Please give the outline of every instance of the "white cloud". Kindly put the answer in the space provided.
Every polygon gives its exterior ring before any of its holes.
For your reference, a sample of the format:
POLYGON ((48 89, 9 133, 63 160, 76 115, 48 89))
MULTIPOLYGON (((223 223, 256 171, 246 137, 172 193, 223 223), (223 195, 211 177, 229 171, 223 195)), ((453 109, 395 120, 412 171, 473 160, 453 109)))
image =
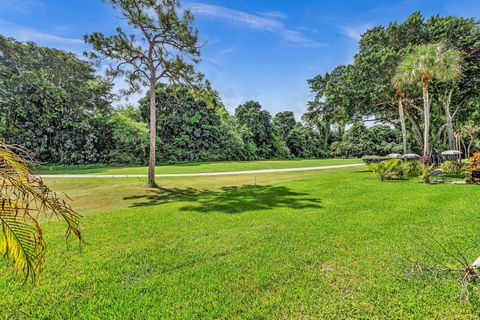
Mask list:
POLYGON ((188 5, 194 14, 208 16, 224 20, 230 23, 258 30, 270 32, 278 35, 285 41, 295 45, 307 47, 317 47, 322 45, 300 32, 288 29, 281 20, 287 17, 278 12, 263 13, 263 16, 253 14, 220 6, 194 2, 188 5))
POLYGON ((264 11, 266 12, 262 12, 259 14, 265 17, 276 19, 287 19, 288 17, 289 16, 285 13, 278 11, 264 11))
POLYGON ((43 5, 42 1, 36 0, 0 0, 0 8, 6 10, 8 10, 23 14, 32 12, 32 11, 37 9, 43 5))
POLYGON ((39 31, 32 28, 13 24, 7 21, 0 20, 0 33, 7 37, 12 37, 19 41, 32 41, 42 45, 53 47, 66 50, 72 51, 80 55, 86 47, 85 42, 81 39, 65 37, 39 31))
POLYGON ((340 27, 341 32, 348 37, 356 41, 358 41, 361 39, 361 35, 367 31, 371 26, 370 24, 362 24, 364 25, 352 26, 348 26, 340 27))
POLYGON ((30 34, 32 39, 39 39, 48 41, 68 45, 83 45, 84 41, 80 39, 71 38, 67 38, 54 35, 45 33, 32 31, 30 34))

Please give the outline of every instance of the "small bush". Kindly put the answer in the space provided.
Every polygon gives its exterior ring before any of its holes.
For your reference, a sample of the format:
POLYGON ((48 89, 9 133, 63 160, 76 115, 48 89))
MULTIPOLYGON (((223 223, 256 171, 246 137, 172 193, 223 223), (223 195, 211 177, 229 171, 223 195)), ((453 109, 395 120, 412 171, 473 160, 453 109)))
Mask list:
POLYGON ((388 180, 399 180, 407 178, 404 173, 403 162, 401 159, 391 159, 389 160, 383 161, 379 163, 372 164, 368 167, 380 177, 381 181, 388 180))
POLYGON ((461 162, 457 161, 446 161, 441 164, 440 169, 441 169, 443 173, 447 174, 460 175, 465 173, 465 167, 461 162))
POLYGON ((421 169, 420 162, 417 160, 409 160, 405 162, 404 161, 403 167, 404 173, 407 178, 411 178, 420 176, 421 174, 421 169))
POLYGON ((480 184, 480 180, 478 177, 478 172, 480 169, 480 152, 475 152, 469 160, 468 168, 471 170, 471 175, 468 177, 467 182, 470 183, 480 184))
POLYGON ((431 182, 432 172, 433 171, 435 167, 432 165, 422 165, 421 168, 421 177, 424 182, 425 183, 429 183, 431 182))
POLYGON ((378 175, 382 181, 387 180, 403 180, 419 176, 421 172, 420 164, 417 160, 404 161, 401 159, 388 159, 390 160, 383 161, 379 163, 375 163, 371 164, 368 168, 378 175))
POLYGON ((480 152, 476 152, 470 157, 469 162, 469 167, 472 171, 475 170, 480 170, 480 152))

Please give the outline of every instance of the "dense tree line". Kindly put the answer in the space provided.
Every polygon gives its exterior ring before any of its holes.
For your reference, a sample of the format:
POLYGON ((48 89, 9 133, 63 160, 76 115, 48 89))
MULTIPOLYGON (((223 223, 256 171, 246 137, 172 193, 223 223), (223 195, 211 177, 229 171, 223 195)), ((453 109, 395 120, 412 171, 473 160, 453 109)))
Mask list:
MULTIPOLYGON (((144 164, 148 161, 149 143, 150 96, 148 92, 138 105, 121 108, 111 107, 114 100, 111 83, 97 75, 94 65, 77 58, 74 54, 55 49, 41 47, 31 42, 23 43, 0 36, 0 136, 10 143, 19 144, 31 150, 41 162, 69 164, 106 163, 144 164)), ((250 101, 237 107, 234 116, 228 113, 217 93, 208 83, 200 90, 194 90, 184 85, 156 85, 157 162, 240 160, 303 157, 320 157, 328 154, 315 130, 296 121, 292 112, 282 112, 273 117, 258 102, 250 101)))
POLYGON ((103 151, 106 147, 106 141, 99 138, 103 136, 102 131, 107 129, 105 124, 111 109, 111 85, 95 75, 95 67, 89 63, 78 59, 74 54, 54 49, 37 46, 33 43, 21 43, 0 36, 0 136, 5 138, 8 142, 20 144, 34 152, 39 160, 60 163, 81 163, 102 161, 104 157, 103 151))

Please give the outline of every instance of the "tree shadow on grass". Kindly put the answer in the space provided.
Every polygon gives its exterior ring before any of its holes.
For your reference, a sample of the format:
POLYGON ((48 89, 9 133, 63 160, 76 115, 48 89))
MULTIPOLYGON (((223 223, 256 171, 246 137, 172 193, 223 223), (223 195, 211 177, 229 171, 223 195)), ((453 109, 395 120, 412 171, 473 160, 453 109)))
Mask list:
POLYGON ((133 207, 152 206, 157 205, 164 204, 177 201, 195 201, 199 197, 206 194, 211 193, 207 190, 200 190, 192 188, 187 188, 183 189, 177 188, 166 188, 158 187, 148 189, 146 194, 131 196, 122 198, 125 200, 137 200, 130 206, 133 207))
POLYGON ((188 202, 192 203, 184 206, 179 209, 181 211, 191 211, 204 213, 215 212, 220 212, 228 214, 235 214, 252 211, 267 210, 276 208, 299 209, 311 208, 318 209, 322 208, 320 199, 311 197, 306 193, 295 192, 284 186, 245 186, 235 187, 223 187, 220 191, 188 189, 170 189, 160 188, 153 191, 146 195, 124 198, 128 200, 136 199, 144 201, 135 202, 132 207, 157 205, 175 201, 188 202))

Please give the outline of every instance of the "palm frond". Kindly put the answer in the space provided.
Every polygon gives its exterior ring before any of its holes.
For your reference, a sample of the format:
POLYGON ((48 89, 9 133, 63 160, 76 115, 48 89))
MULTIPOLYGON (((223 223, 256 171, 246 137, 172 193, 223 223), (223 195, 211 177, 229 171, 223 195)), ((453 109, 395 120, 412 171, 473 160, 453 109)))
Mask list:
POLYGON ((26 279, 30 278, 35 279, 38 273, 42 268, 45 258, 46 246, 43 238, 42 231, 37 219, 40 214, 61 217, 67 224, 67 237, 72 234, 82 242, 83 240, 80 229, 80 222, 81 216, 77 213, 62 199, 46 186, 41 178, 32 175, 28 167, 30 160, 28 153, 21 148, 7 145, 0 141, 0 252, 6 258, 12 261, 14 268, 24 274, 26 279))
POLYGON ((408 85, 420 85, 425 74, 429 78, 436 79, 443 82, 454 81, 459 78, 462 72, 461 66, 462 58, 462 53, 456 49, 447 48, 443 43, 436 43, 432 44, 422 45, 416 47, 414 52, 404 57, 397 67, 397 71, 392 80, 395 85, 401 87, 408 85))
POLYGON ((41 269, 44 259, 45 245, 43 239, 42 231, 36 220, 26 216, 19 215, 19 209, 16 204, 13 204, 8 201, 3 201, 0 211, 0 223, 1 227, 0 234, 0 251, 4 256, 12 261, 15 269, 23 273, 26 280, 31 276, 34 280, 36 275, 41 269))

